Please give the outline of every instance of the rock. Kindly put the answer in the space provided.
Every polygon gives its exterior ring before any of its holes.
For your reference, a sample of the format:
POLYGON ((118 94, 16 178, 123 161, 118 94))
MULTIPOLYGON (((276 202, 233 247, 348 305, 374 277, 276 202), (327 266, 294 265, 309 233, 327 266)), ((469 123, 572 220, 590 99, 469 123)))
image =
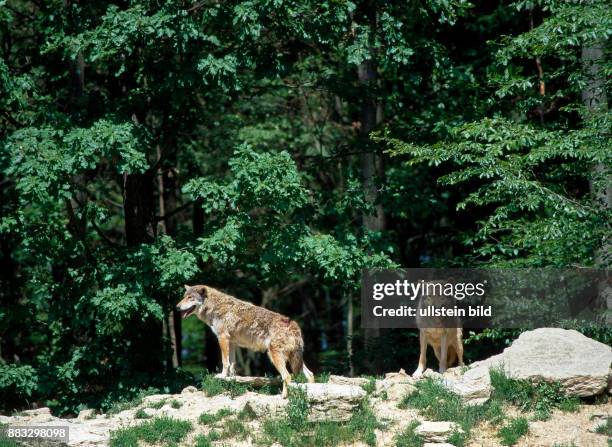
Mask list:
POLYGON ((399 372, 387 373, 384 379, 376 381, 376 394, 379 395, 384 392, 386 393, 389 400, 398 401, 408 395, 412 394, 416 389, 414 385, 416 379, 409 375, 402 369, 399 372))
POLYGON ((275 378, 267 377, 241 376, 230 376, 226 377, 217 377, 226 381, 233 382, 250 385, 255 388, 259 388, 267 385, 280 384, 281 382, 280 377, 273 377, 275 378))
POLYGON ((77 419, 79 421, 84 421, 90 419, 95 418, 96 412, 94 409, 84 409, 79 412, 77 419))
POLYGON ((369 379, 360 377, 348 377, 336 375, 330 375, 327 383, 331 384, 344 385, 363 386, 369 384, 369 379))
POLYGON ((422 447, 456 447, 451 444, 447 443, 433 443, 425 442, 422 447))
POLYGON ((181 395, 182 394, 194 393, 198 391, 198 389, 194 386, 187 386, 181 391, 181 395))
POLYGON ((46 407, 42 407, 40 408, 28 410, 25 410, 21 413, 25 416, 38 416, 45 415, 51 416, 50 408, 46 407))
POLYGON ((442 443, 440 442, 446 442, 449 436, 456 431, 460 430, 454 422, 438 421, 434 422, 430 421, 422 421, 421 424, 416 427, 414 431, 417 435, 421 436, 425 441, 442 443))
POLYGON ((559 381, 568 394, 581 397, 593 396, 604 392, 608 387, 612 357, 612 348, 604 344, 591 339, 574 330, 569 330, 553 328, 542 328, 522 333, 503 353, 503 360, 504 370, 507 376, 516 379, 525 379, 535 381, 559 381))
POLYGON ((391 383, 386 390, 387 398, 392 401, 399 401, 408 396, 416 392, 416 387, 409 383, 391 383))
POLYGON ((281 395, 266 396, 263 398, 264 396, 252 393, 252 395, 247 397, 244 402, 244 406, 240 409, 242 410, 249 406, 258 418, 271 418, 283 416, 285 408, 288 404, 288 400, 281 397, 281 395))
POLYGON ((305 384, 292 384, 291 386, 305 390, 310 407, 309 420, 314 421, 346 421, 350 419, 354 411, 366 396, 366 392, 360 387, 352 385, 343 385, 324 383, 305 384))
POLYGON ((470 405, 476 405, 484 403, 490 398, 492 390, 489 372, 489 368, 485 366, 480 366, 475 368, 471 368, 463 372, 455 367, 451 373, 444 375, 443 382, 449 390, 460 396, 465 404, 470 405))

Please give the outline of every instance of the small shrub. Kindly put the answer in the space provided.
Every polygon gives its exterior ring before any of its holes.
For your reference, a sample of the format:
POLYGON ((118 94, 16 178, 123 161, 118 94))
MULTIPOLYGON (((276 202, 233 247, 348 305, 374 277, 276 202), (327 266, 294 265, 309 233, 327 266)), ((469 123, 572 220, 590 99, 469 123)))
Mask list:
POLYGON ((420 436, 415 433, 415 429, 420 425, 420 421, 412 421, 403 432, 396 437, 396 447, 421 447, 424 443, 424 439, 420 436))
POLYGON ((200 424, 207 425, 211 425, 232 414, 232 411, 228 409, 221 409, 214 413, 203 413, 200 415, 198 420, 200 424))
POLYGON ((179 401, 175 399, 171 401, 171 406, 173 409, 177 409, 181 408, 183 404, 179 401))
POLYGON ((288 399, 289 401, 287 409, 287 418, 291 427, 297 429, 303 427, 307 420, 308 416, 309 406, 305 389, 295 387, 289 388, 288 399))
POLYGON ((517 441, 529 431, 529 425, 527 419, 523 417, 519 417, 509 421, 507 425, 503 427, 499 430, 498 435, 501 440, 501 444, 507 446, 515 445, 517 441))
POLYGON ((324 372, 315 377, 315 382, 318 383, 327 383, 329 382, 330 374, 329 372, 324 372))
POLYGON ((369 377, 367 383, 363 385, 362 386, 363 390, 369 395, 373 394, 375 392, 376 388, 376 378, 374 377, 369 377))

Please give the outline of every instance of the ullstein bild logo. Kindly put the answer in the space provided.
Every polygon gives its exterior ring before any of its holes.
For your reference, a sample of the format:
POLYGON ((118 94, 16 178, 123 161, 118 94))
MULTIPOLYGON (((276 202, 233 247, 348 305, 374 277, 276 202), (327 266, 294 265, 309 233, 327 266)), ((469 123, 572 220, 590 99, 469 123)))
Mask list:
POLYGON ((609 270, 598 269, 372 269, 363 271, 361 300, 363 328, 421 328, 425 327, 510 328, 565 327, 579 323, 598 324, 604 326, 611 320, 607 314, 606 297, 612 293, 609 270))

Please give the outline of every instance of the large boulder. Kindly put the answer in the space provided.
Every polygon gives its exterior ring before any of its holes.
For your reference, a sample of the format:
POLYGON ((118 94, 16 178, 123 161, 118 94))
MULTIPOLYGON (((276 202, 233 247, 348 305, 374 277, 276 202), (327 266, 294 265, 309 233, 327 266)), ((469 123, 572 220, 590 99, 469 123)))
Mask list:
POLYGON ((366 392, 361 387, 352 385, 344 385, 324 383, 309 383, 305 384, 292 384, 291 386, 304 390, 309 404, 309 421, 346 421, 350 419, 353 413, 361 403, 366 396, 366 392))
POLYGON ((542 328, 522 333, 503 353, 503 367, 506 375, 511 378, 535 381, 559 381, 568 394, 581 397, 593 396, 606 391, 610 378, 610 367, 612 363, 612 348, 604 344, 591 339, 574 330, 569 330, 553 328, 542 328))

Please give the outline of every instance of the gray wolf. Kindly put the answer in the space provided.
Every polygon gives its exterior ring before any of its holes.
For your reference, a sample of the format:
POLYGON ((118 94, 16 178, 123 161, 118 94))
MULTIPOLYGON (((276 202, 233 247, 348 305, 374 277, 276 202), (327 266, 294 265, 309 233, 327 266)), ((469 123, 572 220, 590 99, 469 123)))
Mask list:
POLYGON ((185 286, 185 294, 175 308, 181 313, 182 319, 194 314, 211 328, 217 337, 222 355, 222 372, 217 376, 226 377, 235 375, 235 348, 241 347, 260 352, 266 352, 272 363, 283 379, 283 397, 287 397, 288 386, 291 381, 291 375, 287 369, 288 363, 293 374, 297 374, 302 371, 310 383, 314 383, 314 375, 306 366, 303 360, 304 345, 301 330, 297 323, 280 314, 241 300, 208 286, 203 285, 185 286))
POLYGON ((450 297, 432 295, 432 296, 421 297, 418 305, 417 322, 417 326, 419 330, 420 352, 418 366, 412 377, 420 377, 426 369, 427 350, 428 346, 432 346, 436 357, 439 363, 439 372, 443 373, 458 360, 459 366, 464 366, 463 355, 463 346, 461 322, 459 318, 443 317, 421 317, 420 310, 428 306, 452 308, 454 298, 450 297))

